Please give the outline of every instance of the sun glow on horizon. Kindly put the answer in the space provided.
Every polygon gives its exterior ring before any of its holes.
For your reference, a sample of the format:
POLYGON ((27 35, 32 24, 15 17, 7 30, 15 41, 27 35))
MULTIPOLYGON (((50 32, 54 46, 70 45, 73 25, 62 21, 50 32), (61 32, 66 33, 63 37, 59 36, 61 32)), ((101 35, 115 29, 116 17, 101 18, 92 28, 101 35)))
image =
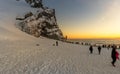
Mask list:
POLYGON ((68 30, 67 27, 64 31, 63 29, 64 35, 64 36, 67 35, 69 39, 70 38, 73 38, 71 39, 76 38, 81 38, 83 39, 96 38, 94 39, 99 38, 109 38, 107 39, 114 38, 120 38, 120 2, 119 0, 115 0, 110 6, 109 5, 107 9, 104 13, 103 15, 98 18, 93 19, 91 20, 87 20, 84 22, 78 22, 75 24, 82 24, 85 26, 80 26, 82 25, 75 27, 70 27, 68 30))

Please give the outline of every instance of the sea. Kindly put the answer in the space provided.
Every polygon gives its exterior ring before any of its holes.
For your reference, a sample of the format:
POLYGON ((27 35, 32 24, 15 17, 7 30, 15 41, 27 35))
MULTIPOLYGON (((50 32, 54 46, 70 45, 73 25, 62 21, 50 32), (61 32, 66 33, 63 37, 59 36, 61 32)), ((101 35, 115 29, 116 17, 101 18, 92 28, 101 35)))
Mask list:
POLYGON ((97 44, 111 44, 120 45, 120 39, 69 39, 69 41, 75 42, 84 43, 97 44))

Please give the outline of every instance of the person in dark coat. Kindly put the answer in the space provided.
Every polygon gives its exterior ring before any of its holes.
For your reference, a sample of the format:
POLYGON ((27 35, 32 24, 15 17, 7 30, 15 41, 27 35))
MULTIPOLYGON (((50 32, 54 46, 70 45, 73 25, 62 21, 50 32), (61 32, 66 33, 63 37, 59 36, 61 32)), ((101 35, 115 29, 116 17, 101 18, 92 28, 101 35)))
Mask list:
POLYGON ((113 62, 111 62, 114 67, 115 67, 116 57, 116 47, 114 46, 113 45, 111 55, 112 61, 113 62))
POLYGON ((108 47, 108 51, 109 49, 111 46, 112 45, 108 45, 107 49, 108 47))
POLYGON ((89 48, 91 55, 93 52, 93 47, 92 44, 89 48))
POLYGON ((58 41, 56 41, 56 46, 58 46, 58 41))
POLYGON ((98 51, 100 56, 101 50, 101 46, 98 46, 98 51))

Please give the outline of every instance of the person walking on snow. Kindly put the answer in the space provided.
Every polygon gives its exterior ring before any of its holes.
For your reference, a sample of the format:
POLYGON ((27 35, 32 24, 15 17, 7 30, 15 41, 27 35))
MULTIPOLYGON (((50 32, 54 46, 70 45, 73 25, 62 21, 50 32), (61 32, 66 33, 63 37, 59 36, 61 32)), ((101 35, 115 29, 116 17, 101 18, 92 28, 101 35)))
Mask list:
POLYGON ((56 41, 56 46, 58 46, 58 41, 56 41))
POLYGON ((119 59, 119 54, 117 50, 116 51, 116 59, 120 60, 119 59))
POLYGON ((101 50, 101 46, 98 46, 98 51, 100 56, 101 50))
POLYGON ((93 52, 93 47, 92 44, 89 48, 91 55, 93 52))
POLYGON ((116 48, 115 45, 112 49, 111 58, 112 58, 112 62, 111 62, 114 67, 115 67, 115 63, 118 58, 119 60, 119 54, 117 50, 116 52, 116 48))

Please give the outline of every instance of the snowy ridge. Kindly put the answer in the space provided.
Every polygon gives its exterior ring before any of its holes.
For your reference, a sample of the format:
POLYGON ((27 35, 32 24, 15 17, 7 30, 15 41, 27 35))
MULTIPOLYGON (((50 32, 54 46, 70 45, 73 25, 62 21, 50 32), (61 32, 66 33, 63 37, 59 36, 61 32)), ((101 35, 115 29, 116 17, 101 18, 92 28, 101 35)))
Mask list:
POLYGON ((53 9, 51 9, 47 7, 44 7, 40 8, 35 12, 34 13, 30 11, 31 12, 28 12, 22 16, 17 16, 16 18, 17 22, 16 25, 20 30, 25 32, 36 37, 38 37, 42 36, 50 38, 55 39, 61 40, 64 39, 62 32, 59 28, 57 24, 57 22, 55 14, 55 10, 53 9))
MULTIPOLYGON (((118 59, 116 63, 116 67, 113 67, 111 64, 111 49, 102 48, 101 53, 101 55, 98 54, 98 51, 96 47, 92 47, 94 48, 93 54, 90 54, 89 51, 89 46, 85 46, 67 43, 59 41, 58 42, 58 46, 55 46, 55 44, 56 40, 49 39, 44 37, 37 38, 27 34, 26 33, 21 31, 17 28, 14 26, 16 21, 15 18, 18 14, 24 14, 25 12, 29 12, 29 10, 33 10, 31 12, 35 15, 30 17, 34 20, 34 16, 39 14, 34 13, 34 12, 36 9, 31 8, 28 4, 27 6, 24 0, 20 0, 18 3, 16 0, 0 0, 0 74, 120 74, 120 62, 118 59)), ((51 33, 52 29, 54 31, 56 31, 58 26, 53 26, 57 28, 51 29, 47 28, 51 33)), ((44 21, 43 18, 39 18, 40 21, 44 21)), ((120 50, 117 51, 120 53, 120 50)), ((54 18, 53 16, 51 19, 54 18)), ((26 20, 28 20, 27 17, 26 20)), ((29 19, 28 23, 30 21, 29 19)))
MULTIPOLYGON (((32 8, 24 1, 26 0, 18 0, 20 1, 12 0, 0 0, 0 27, 4 29, 4 31, 0 31, 0 35, 1 33, 0 38, 1 38, 0 40, 5 40, 3 39, 12 40, 18 39, 17 40, 25 38, 25 40, 27 35, 28 38, 33 36, 28 36, 30 35, 26 34, 25 33, 20 31, 14 26, 16 21, 15 19, 18 15, 19 16, 23 19, 25 14, 31 11, 34 15, 31 20, 38 16, 39 13, 44 11, 43 10, 42 8, 32 8), (5 31, 6 30, 8 31, 5 31)), ((51 22, 51 26, 54 22, 56 25, 56 19, 53 18, 55 17, 51 17, 52 22, 53 21, 52 23, 49 19, 47 20, 45 19, 47 18, 43 16, 43 18, 39 18, 40 21, 45 21, 45 20, 49 22, 50 24, 51 22)), ((30 20, 28 17, 26 20, 30 20)), ((47 8, 48 7, 44 7, 46 10, 47 8)), ((47 9, 46 11, 48 13, 47 9)), ((40 22, 38 21, 37 21, 35 22, 40 22)), ((62 39, 62 36, 61 37, 62 39)))
POLYGON ((5 40, 11 40, 9 41, 13 40, 11 41, 17 40, 21 40, 21 39, 25 40, 29 39, 28 40, 31 38, 35 38, 33 37, 28 35, 20 31, 15 26, 15 19, 18 14, 22 14, 23 13, 28 12, 28 10, 32 10, 33 11, 37 9, 33 9, 29 7, 30 6, 26 4, 24 0, 20 0, 19 2, 15 0, 0 0, 0 40, 4 41, 5 40))

